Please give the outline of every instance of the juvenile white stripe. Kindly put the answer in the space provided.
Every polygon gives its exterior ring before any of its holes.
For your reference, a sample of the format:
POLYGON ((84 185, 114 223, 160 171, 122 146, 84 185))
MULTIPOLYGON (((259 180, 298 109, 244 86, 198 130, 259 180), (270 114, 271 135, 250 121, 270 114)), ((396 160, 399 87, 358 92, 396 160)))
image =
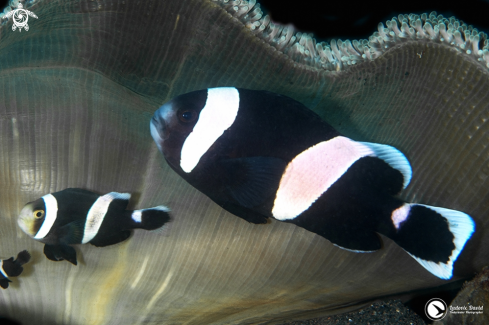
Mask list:
POLYGON ((134 210, 134 211, 131 216, 134 221, 140 223, 142 222, 142 216, 143 212, 153 210, 157 210, 165 212, 169 212, 171 211, 168 207, 164 206, 160 205, 162 206, 159 206, 151 208, 138 210, 134 210))
POLYGON ((82 244, 87 243, 94 238, 97 234, 108 210, 110 203, 115 199, 120 199, 129 200, 131 194, 125 193, 112 192, 98 198, 94 203, 90 209, 87 215, 87 219, 85 224, 84 235, 82 240, 82 244))
POLYGON ((237 89, 230 87, 226 88, 212 88, 208 89, 207 100, 205 106, 201 111, 197 122, 192 132, 188 135, 182 147, 180 166, 185 172, 190 173, 198 163, 200 159, 220 136, 233 124, 237 115, 239 107, 239 93, 237 89))
POLYGON ((142 212, 144 211, 140 210, 135 210, 132 214, 132 219, 136 222, 141 223, 142 217, 142 212))
POLYGON ((3 262, 5 261, 1 260, 0 268, 0 272, 2 273, 5 278, 8 278, 8 276, 4 270, 3 267, 3 262))
POLYGON ((338 136, 328 141, 321 142, 307 149, 294 158, 288 165, 283 175, 277 192, 272 211, 273 216, 279 220, 286 220, 295 218, 306 210, 344 174, 352 164, 360 158, 374 155, 372 149, 365 145, 354 141, 342 136, 338 136))
POLYGON ((410 209, 411 205, 409 204, 405 204, 400 207, 392 212, 391 217, 391 219, 396 229, 399 229, 401 223, 405 221, 410 213, 410 209))
POLYGON ((45 205, 45 217, 44 221, 36 235, 35 234, 34 239, 42 239, 48 234, 56 220, 57 216, 58 207, 56 198, 52 194, 48 194, 42 197, 45 205))

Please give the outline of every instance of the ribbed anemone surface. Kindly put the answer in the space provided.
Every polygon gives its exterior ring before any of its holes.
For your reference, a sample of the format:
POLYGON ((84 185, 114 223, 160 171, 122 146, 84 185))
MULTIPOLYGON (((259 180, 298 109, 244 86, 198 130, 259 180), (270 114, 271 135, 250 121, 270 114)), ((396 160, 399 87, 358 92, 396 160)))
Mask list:
POLYGON ((432 287, 446 283, 430 274, 404 251, 384 237, 384 248, 375 253, 357 254, 337 248, 323 238, 295 226, 275 221, 265 225, 252 225, 226 212, 171 171, 153 142, 148 128, 151 115, 162 103, 179 94, 209 87, 230 86, 279 92, 304 103, 345 135, 357 140, 389 144, 404 152, 413 166, 413 181, 401 196, 409 201, 460 210, 474 217, 478 230, 455 265, 455 279, 471 275, 488 263, 489 161, 489 81, 487 68, 476 57, 441 41, 411 38, 390 44, 389 48, 367 60, 331 71, 290 58, 274 45, 272 37, 262 38, 218 1, 198 0, 138 1, 44 0, 25 6, 39 17, 29 19, 29 31, 13 32, 11 19, 0 28, 0 227, 1 255, 8 258, 27 248, 34 256, 23 272, 0 296, 0 313, 28 324, 237 324, 275 323, 285 319, 303 318, 355 309, 374 299, 432 287), (127 242, 101 249, 89 245, 77 246, 79 266, 46 260, 42 244, 29 238, 17 227, 16 217, 26 202, 69 187, 85 188, 103 194, 113 191, 133 193, 131 208, 145 208, 164 204, 171 208, 174 221, 166 233, 136 231, 127 242))

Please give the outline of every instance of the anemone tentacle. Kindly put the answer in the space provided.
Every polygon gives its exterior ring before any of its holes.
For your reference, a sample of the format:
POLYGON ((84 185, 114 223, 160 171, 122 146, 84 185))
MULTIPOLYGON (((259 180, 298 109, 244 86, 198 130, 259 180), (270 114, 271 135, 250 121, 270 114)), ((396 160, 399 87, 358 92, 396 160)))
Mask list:
POLYGON ((329 44, 322 42, 317 43, 312 33, 294 32, 293 26, 289 25, 285 26, 272 22, 269 16, 264 14, 255 0, 238 0, 234 1, 224 0, 211 0, 221 6, 232 16, 238 19, 249 29, 263 40, 290 57, 293 61, 313 67, 329 71, 342 71, 355 64, 373 60, 380 56, 394 46, 405 42, 420 41, 442 43, 453 47, 468 55, 485 67, 489 69, 489 43, 487 34, 453 17, 447 18, 438 14, 434 11, 429 14, 401 14, 384 23, 378 23, 378 31, 367 39, 349 41, 331 40, 329 44))

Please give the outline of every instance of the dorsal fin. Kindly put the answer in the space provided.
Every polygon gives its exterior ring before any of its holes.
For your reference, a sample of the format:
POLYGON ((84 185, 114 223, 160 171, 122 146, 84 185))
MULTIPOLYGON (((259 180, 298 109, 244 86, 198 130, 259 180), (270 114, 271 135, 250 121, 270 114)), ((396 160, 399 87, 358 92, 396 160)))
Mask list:
POLYGON ((392 146, 381 144, 366 142, 358 142, 367 146, 374 152, 376 156, 384 161, 388 164, 395 169, 400 171, 403 176, 403 189, 408 186, 412 177, 412 171, 411 166, 408 160, 402 152, 392 146))

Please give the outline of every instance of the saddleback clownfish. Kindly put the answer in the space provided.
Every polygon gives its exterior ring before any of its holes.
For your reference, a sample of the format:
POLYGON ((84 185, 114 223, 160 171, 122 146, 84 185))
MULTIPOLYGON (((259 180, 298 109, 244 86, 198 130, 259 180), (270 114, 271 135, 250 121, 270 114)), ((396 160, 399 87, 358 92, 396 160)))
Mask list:
POLYGON ((0 285, 3 289, 7 289, 9 287, 9 283, 12 282, 8 277, 17 277, 22 273, 23 269, 22 265, 23 265, 30 261, 31 255, 25 250, 18 253, 17 257, 14 261, 14 257, 10 257, 9 259, 0 259, 0 285))
POLYGON ((112 192, 102 196, 86 190, 74 188, 69 188, 61 191, 45 195, 35 201, 27 203, 22 210, 18 218, 18 224, 23 231, 31 237, 45 244, 44 253, 49 260, 56 261, 66 260, 77 266, 76 251, 69 245, 90 243, 95 246, 100 247, 116 244, 126 240, 130 235, 130 230, 137 228, 152 230, 160 228, 170 221, 169 208, 162 206, 139 210, 126 210, 131 194, 112 192))
POLYGON ((463 212, 443 208, 404 202, 395 196, 410 183, 412 171, 408 160, 399 150, 387 145, 355 141, 343 136, 316 114, 297 101, 275 93, 226 87, 201 90, 177 96, 156 111, 150 123, 151 134, 171 168, 192 185, 228 211, 252 223, 266 223, 269 217, 302 227, 325 238, 341 248, 355 252, 371 252, 382 248, 379 233, 389 237, 434 275, 443 279, 451 279, 454 263, 476 228, 472 218, 463 212))

